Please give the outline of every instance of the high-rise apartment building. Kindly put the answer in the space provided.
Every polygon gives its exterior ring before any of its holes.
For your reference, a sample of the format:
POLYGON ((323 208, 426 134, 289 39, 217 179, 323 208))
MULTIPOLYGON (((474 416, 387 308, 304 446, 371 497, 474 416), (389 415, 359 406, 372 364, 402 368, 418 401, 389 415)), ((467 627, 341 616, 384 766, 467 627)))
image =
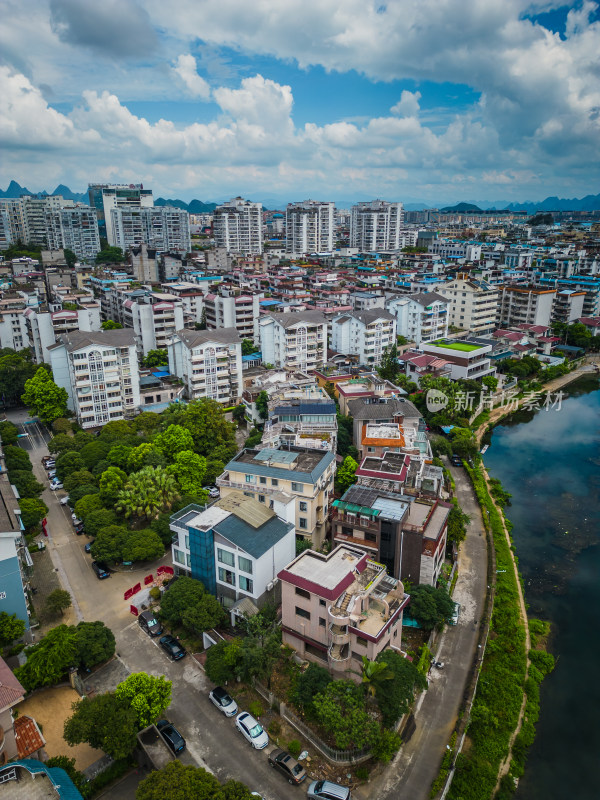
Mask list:
POLYGON ((112 232, 112 244, 126 251, 143 243, 157 252, 177 252, 186 253, 190 251, 191 245, 189 222, 189 215, 186 210, 170 207, 154 207, 152 208, 111 208, 110 213, 110 228, 112 232))
POLYGON ((403 203, 391 203, 379 200, 370 202, 360 203, 352 207, 350 225, 350 246, 358 248, 360 252, 397 250, 402 248, 402 231, 404 216, 403 203))
POLYGON ((301 202, 288 204, 286 212, 286 252, 291 253, 301 254, 332 251, 334 243, 334 220, 335 204, 331 202, 321 202, 309 200, 301 202))
POLYGON ((74 207, 53 209, 46 212, 46 242, 48 250, 70 249, 80 260, 93 261, 100 250, 100 240, 96 215, 93 209, 83 204, 78 204, 74 207))
POLYGON ((263 236, 262 205, 237 197, 217 207, 214 212, 213 223, 214 242, 216 248, 223 248, 227 251, 251 254, 263 252, 263 236))
POLYGON ((152 208, 154 204, 152 190, 143 188, 142 184, 121 185, 115 184, 89 184, 88 191, 91 206, 96 209, 99 227, 100 235, 108 240, 109 245, 115 246, 111 214, 111 209, 123 209, 138 210, 142 208, 152 208))

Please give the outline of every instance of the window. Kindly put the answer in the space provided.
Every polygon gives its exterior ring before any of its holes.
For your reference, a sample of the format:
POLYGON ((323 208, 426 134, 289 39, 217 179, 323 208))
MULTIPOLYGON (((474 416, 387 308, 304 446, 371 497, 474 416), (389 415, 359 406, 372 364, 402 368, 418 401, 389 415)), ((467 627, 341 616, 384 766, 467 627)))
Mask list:
POLYGON ((265 485, 267 484, 267 478, 262 476, 260 476, 259 480, 260 484, 265 485))
POLYGON ((258 497, 258 501, 261 503, 265 503, 265 496, 263 495, 259 495, 258 497))
POLYGON ((356 637, 355 638, 355 644, 362 647, 367 647, 367 641, 363 639, 356 637))
POLYGON ((307 512, 308 508, 308 506, 307 502, 303 501, 302 500, 299 504, 299 510, 302 512, 307 512))
POLYGON ((307 518, 304 517, 300 517, 299 520, 299 528, 302 529, 307 529, 307 518))
POLYGON ((252 594, 253 590, 253 581, 245 576, 239 576, 239 587, 242 591, 246 591, 252 594))
POLYGON ((325 607, 326 605, 326 601, 323 599, 319 599, 319 605, 325 607))
POLYGON ((252 562, 251 560, 241 556, 238 556, 238 565, 240 570, 247 573, 252 574, 253 571, 252 566, 252 562))
POLYGON ((256 476, 247 474, 245 474, 245 482, 248 483, 256 483, 256 476))
POLYGON ((297 492, 302 493, 304 490, 304 484, 302 483, 292 482, 291 485, 291 489, 293 492, 297 492))
POLYGON ((223 550, 219 548, 217 552, 218 561, 229 566, 235 566, 235 557, 233 553, 223 550))
POLYGON ((311 593, 303 589, 296 587, 295 589, 295 593, 300 596, 306 599, 311 600, 311 593))
POLYGON ((271 485, 275 487, 279 486, 278 485, 278 479, 271 479, 271 485))
POLYGON ((234 573, 228 570, 222 569, 224 568, 219 568, 219 580, 224 583, 234 586, 235 584, 235 577, 234 573))
POLYGON ((367 541, 376 542, 378 537, 374 534, 366 531, 365 536, 365 540, 367 541))
POLYGON ((295 611, 296 615, 307 619, 310 620, 311 617, 310 612, 302 608, 296 606, 295 611))
POLYGON ((319 626, 324 627, 326 626, 326 620, 323 618, 319 618, 319 626))
POLYGON ((173 550, 174 560, 179 564, 185 564, 185 558, 184 553, 179 550, 174 548, 173 550))

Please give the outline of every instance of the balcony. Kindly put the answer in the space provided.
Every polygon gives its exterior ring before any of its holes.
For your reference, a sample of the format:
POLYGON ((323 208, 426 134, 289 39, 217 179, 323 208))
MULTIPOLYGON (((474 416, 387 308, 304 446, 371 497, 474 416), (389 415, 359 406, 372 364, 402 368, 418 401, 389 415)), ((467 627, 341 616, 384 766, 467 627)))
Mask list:
POLYGON ((332 623, 329 628, 330 638, 330 645, 341 645, 349 644, 350 640, 350 635, 347 628, 334 623, 332 623))

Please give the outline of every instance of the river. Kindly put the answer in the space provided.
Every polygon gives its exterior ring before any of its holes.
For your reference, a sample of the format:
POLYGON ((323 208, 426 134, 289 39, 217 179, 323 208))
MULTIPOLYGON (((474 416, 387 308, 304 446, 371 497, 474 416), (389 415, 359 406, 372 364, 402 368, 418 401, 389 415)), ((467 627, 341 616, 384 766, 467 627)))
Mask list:
POLYGON ((598 378, 590 375, 566 387, 560 409, 517 412, 494 428, 484 460, 491 476, 499 478, 513 497, 507 515, 514 525, 513 535, 531 616, 551 620, 553 628, 549 648, 557 660, 555 671, 541 685, 541 712, 537 732, 516 796, 520 800, 596 800, 600 795, 598 768, 600 761, 600 681, 598 677, 600 665, 600 393, 598 378))

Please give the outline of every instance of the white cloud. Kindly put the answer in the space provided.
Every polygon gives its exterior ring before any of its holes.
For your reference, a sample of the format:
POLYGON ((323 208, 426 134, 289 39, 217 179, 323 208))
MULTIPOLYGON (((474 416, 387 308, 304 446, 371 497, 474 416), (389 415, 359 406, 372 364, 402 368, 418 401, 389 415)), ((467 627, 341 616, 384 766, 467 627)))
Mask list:
POLYGON ((420 110, 419 102, 421 98, 421 93, 418 91, 414 93, 407 90, 402 90, 401 99, 390 109, 391 113, 395 114, 402 117, 416 117, 420 110))
POLYGON ((181 54, 178 58, 175 66, 173 70, 182 80, 191 94, 207 100, 210 96, 210 87, 207 81, 198 74, 196 62, 195 58, 189 54, 181 54))

